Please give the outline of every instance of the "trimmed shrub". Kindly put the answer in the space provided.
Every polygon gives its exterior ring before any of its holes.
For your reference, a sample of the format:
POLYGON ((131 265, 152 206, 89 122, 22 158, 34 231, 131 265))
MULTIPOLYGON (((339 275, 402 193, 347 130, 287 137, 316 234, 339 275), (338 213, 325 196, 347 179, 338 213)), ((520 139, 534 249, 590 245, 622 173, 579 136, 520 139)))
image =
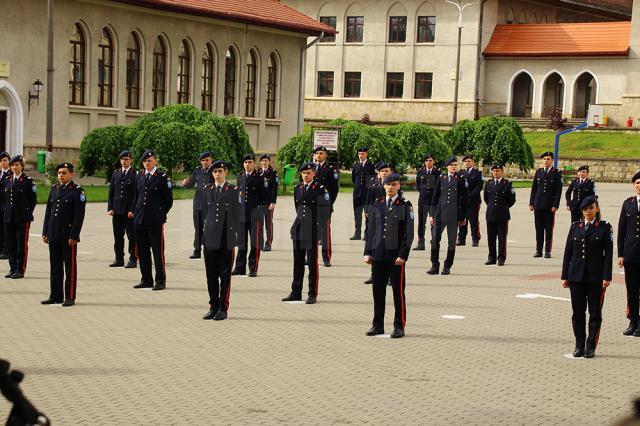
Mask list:
POLYGON ((426 125, 418 123, 402 123, 388 128, 387 132, 395 142, 394 148, 400 150, 404 161, 415 168, 422 167, 423 162, 423 158, 426 153, 431 153, 435 158, 437 163, 443 163, 447 158, 451 156, 451 149, 441 138, 439 133, 432 128, 426 125))
POLYGON ((463 155, 474 151, 475 146, 474 142, 475 122, 470 120, 462 120, 445 133, 443 140, 451 149, 453 155, 463 155))
POLYGON ((82 176, 87 175, 92 175, 97 172, 102 171, 106 171, 108 181, 114 169, 118 167, 118 155, 121 151, 131 148, 133 133, 130 127, 126 126, 109 126, 95 129, 88 133, 83 139, 80 146, 80 152, 79 165, 82 171, 82 176))

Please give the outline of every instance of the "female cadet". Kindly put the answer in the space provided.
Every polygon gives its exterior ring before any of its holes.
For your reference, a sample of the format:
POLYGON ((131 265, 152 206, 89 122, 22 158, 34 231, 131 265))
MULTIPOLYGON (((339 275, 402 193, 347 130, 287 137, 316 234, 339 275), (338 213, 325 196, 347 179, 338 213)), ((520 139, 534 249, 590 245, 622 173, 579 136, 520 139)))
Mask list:
POLYGON ((612 261, 613 251, 612 228, 610 224, 600 219, 600 210, 596 196, 588 196, 581 202, 582 219, 573 223, 570 228, 566 243, 561 277, 563 287, 570 288, 573 313, 572 319, 573 329, 576 340, 576 346, 572 356, 577 357, 593 358, 597 346, 602 319, 602 308, 606 289, 609 285, 612 277, 612 261), (588 338, 585 333, 586 312, 587 306, 589 311, 588 338))

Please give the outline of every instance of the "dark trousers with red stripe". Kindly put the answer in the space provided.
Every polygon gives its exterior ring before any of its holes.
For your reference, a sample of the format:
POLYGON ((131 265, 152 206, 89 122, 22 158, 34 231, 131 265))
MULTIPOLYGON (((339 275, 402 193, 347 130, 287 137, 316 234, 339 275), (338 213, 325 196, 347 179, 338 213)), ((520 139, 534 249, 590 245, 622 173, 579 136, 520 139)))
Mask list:
POLYGON ((501 261, 506 261, 507 249, 508 221, 502 222, 493 222, 487 221, 487 233, 489 252, 488 260, 492 262, 501 261), (496 248, 496 242, 497 244, 497 251, 496 248))
POLYGON ((5 227, 6 236, 7 252, 9 258, 10 272, 13 273, 20 273, 24 274, 26 270, 28 255, 28 242, 30 222, 24 223, 7 223, 5 227))
POLYGON ((552 249, 553 236, 553 232, 555 220, 555 213, 549 210, 534 210, 534 214, 536 234, 536 251, 542 253, 543 245, 546 253, 550 253, 552 249))
POLYGON ((66 242, 49 242, 50 272, 50 299, 59 302, 66 300, 75 300, 77 287, 77 245, 70 245, 66 242))
POLYGON ((259 264, 260 253, 263 245, 262 224, 260 221, 253 220, 250 222, 245 222, 240 224, 240 231, 238 235, 239 243, 238 248, 238 252, 235 264, 235 270, 239 272, 242 276, 246 273, 247 261, 247 253, 248 255, 248 266, 250 272, 257 272, 259 264))
POLYGON ((114 239, 114 245, 115 259, 119 261, 123 261, 125 255, 124 251, 125 245, 124 237, 127 236, 128 244, 129 261, 133 262, 137 262, 135 250, 135 234, 133 222, 133 219, 128 218, 127 215, 114 215, 112 217, 112 223, 114 239))
POLYGON ((324 262, 330 262, 332 257, 331 234, 331 213, 328 220, 325 222, 318 224, 318 236, 322 243, 322 257, 324 262))
MULTIPOLYGON (((430 211, 432 207, 427 205, 419 205, 418 210, 418 238, 421 243, 425 241, 426 224, 427 220, 430 216, 430 211)), ((429 224, 430 228, 430 234, 434 233, 433 232, 433 226, 429 224)))
POLYGON ((233 264, 234 250, 223 249, 219 250, 208 250, 205 248, 204 253, 204 257, 209 298, 209 303, 212 310, 217 312, 219 310, 227 312, 229 308, 229 304, 231 280, 231 271, 233 264))
POLYGON ((471 229, 471 236, 472 242, 476 243, 480 241, 481 237, 479 218, 480 204, 473 204, 468 207, 467 216, 466 215, 467 220, 465 224, 459 226, 458 239, 459 241, 465 243, 468 232, 469 226, 471 229))
POLYGON ((293 240, 293 252, 294 262, 292 287, 292 293, 297 296, 302 296, 305 266, 307 265, 309 270, 308 279, 308 295, 317 297, 318 293, 319 272, 318 271, 318 241, 299 241, 293 240))
POLYGON ((573 313, 572 319, 573 329, 577 346, 585 345, 589 349, 596 349, 598 343, 602 319, 602 308, 605 294, 605 290, 602 286, 602 281, 594 282, 570 282, 571 301, 573 313), (589 312, 588 333, 588 338, 585 332, 586 318, 586 313, 587 307, 589 312))
POLYGON ((273 216, 274 210, 270 210, 267 206, 263 209, 263 213, 264 227, 266 236, 265 245, 271 246, 273 239, 273 216))
POLYGON ((141 282, 147 284, 153 284, 152 263, 155 265, 155 281, 156 285, 166 285, 166 280, 164 250, 164 224, 157 225, 135 225, 135 229, 136 241, 138 249, 139 263, 141 274, 141 282), (152 253, 153 255, 153 263, 152 260, 152 253))
POLYGON ((625 261, 624 265, 625 281, 627 292, 627 317, 632 321, 638 322, 640 315, 640 263, 633 264, 625 261))
POLYGON ((7 250, 6 249, 6 236, 4 220, 4 210, 0 210, 0 254, 5 254, 7 250))
POLYGON ((201 253, 203 242, 203 236, 205 215, 205 211, 196 209, 193 209, 194 238, 194 252, 201 253))
POLYGON ((394 329, 400 329, 404 330, 406 321, 405 282, 405 264, 398 266, 392 261, 374 261, 372 265, 373 284, 372 288, 374 303, 374 308, 373 327, 380 328, 384 328, 384 323, 386 296, 386 290, 389 280, 392 286, 395 311, 394 322, 394 329))

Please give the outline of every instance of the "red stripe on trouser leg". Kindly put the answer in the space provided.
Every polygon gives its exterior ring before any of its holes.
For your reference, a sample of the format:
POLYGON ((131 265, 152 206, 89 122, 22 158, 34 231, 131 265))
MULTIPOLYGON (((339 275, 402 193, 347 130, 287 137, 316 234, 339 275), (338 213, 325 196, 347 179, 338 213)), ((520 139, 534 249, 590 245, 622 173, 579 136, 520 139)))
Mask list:
POLYGON ((259 263, 261 246, 259 246, 260 238, 262 232, 262 228, 261 223, 256 223, 255 242, 256 256, 255 271, 253 272, 257 272, 259 263))
MULTIPOLYGON (((606 288, 603 288, 602 294, 600 300, 600 305, 601 311, 603 306, 606 290, 606 288)), ((597 346, 599 341, 600 331, 600 327, 597 332, 594 345, 595 345, 594 349, 598 347, 597 346)))
POLYGON ((275 209, 274 207, 274 210, 271 210, 269 216, 269 230, 270 228, 269 239, 268 238, 269 247, 272 243, 273 237, 273 217, 275 209))
POLYGON ((325 229, 326 237, 325 241, 328 242, 327 245, 327 251, 328 259, 330 262, 332 254, 331 247, 331 221, 329 220, 326 225, 325 229))
MULTIPOLYGON (((226 292, 224 305, 226 309, 227 312, 229 308, 230 293, 231 279, 232 275, 229 272, 228 277, 227 292, 226 292)), ((230 265, 234 265, 235 255, 235 249, 233 249, 232 252, 230 265)))
POLYGON ((629 306, 627 303, 626 310, 626 316, 628 319, 630 315, 630 311, 629 306))
POLYGON ((553 214, 551 229, 549 239, 550 239, 549 244, 550 253, 552 250, 553 242, 553 238, 555 223, 555 212, 552 212, 552 216, 553 214))
POLYGON ((77 283, 76 270, 76 245, 71 245, 71 257, 70 261, 71 265, 70 278, 70 299, 75 300, 76 287, 77 283))
POLYGON ((318 263, 319 253, 318 244, 316 241, 315 254, 315 265, 316 269, 315 284, 315 293, 316 297, 318 296, 319 282, 319 261, 318 263))
POLYGON ((134 244, 134 255, 139 262, 139 258, 138 247, 137 242, 135 243, 134 244))
POLYGON ((23 263, 21 269, 23 275, 26 271, 28 255, 28 240, 29 236, 30 222, 27 222, 25 226, 24 248, 24 254, 23 263))
POLYGON ((504 253, 506 259, 507 253, 507 243, 509 226, 509 222, 507 222, 506 225, 505 237, 504 244, 504 253))
POLYGON ((164 229, 164 225, 163 223, 161 230, 161 254, 162 266, 163 274, 165 281, 165 286, 167 279, 166 275, 165 260, 165 250, 164 229))
POLYGON ((479 214, 481 206, 482 205, 478 205, 477 210, 477 214, 476 218, 477 218, 476 222, 477 234, 477 239, 480 240, 481 238, 481 232, 479 218, 479 214))
POLYGON ((403 330, 405 328, 406 320, 406 313, 404 295, 404 291, 405 269, 405 263, 404 263, 400 266, 401 270, 399 288, 399 293, 401 301, 401 316, 403 330))

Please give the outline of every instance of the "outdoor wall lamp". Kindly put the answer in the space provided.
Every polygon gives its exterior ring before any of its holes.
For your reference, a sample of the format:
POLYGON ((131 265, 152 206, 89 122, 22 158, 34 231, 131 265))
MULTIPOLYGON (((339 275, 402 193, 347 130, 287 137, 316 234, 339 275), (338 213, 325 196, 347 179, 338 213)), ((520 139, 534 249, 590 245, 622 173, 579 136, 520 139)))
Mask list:
POLYGON ((32 106, 33 101, 37 101, 38 106, 39 104, 39 97, 42 90, 42 88, 44 84, 38 79, 33 83, 33 89, 35 93, 33 95, 31 91, 29 91, 28 113, 29 111, 30 113, 31 104, 32 106))

